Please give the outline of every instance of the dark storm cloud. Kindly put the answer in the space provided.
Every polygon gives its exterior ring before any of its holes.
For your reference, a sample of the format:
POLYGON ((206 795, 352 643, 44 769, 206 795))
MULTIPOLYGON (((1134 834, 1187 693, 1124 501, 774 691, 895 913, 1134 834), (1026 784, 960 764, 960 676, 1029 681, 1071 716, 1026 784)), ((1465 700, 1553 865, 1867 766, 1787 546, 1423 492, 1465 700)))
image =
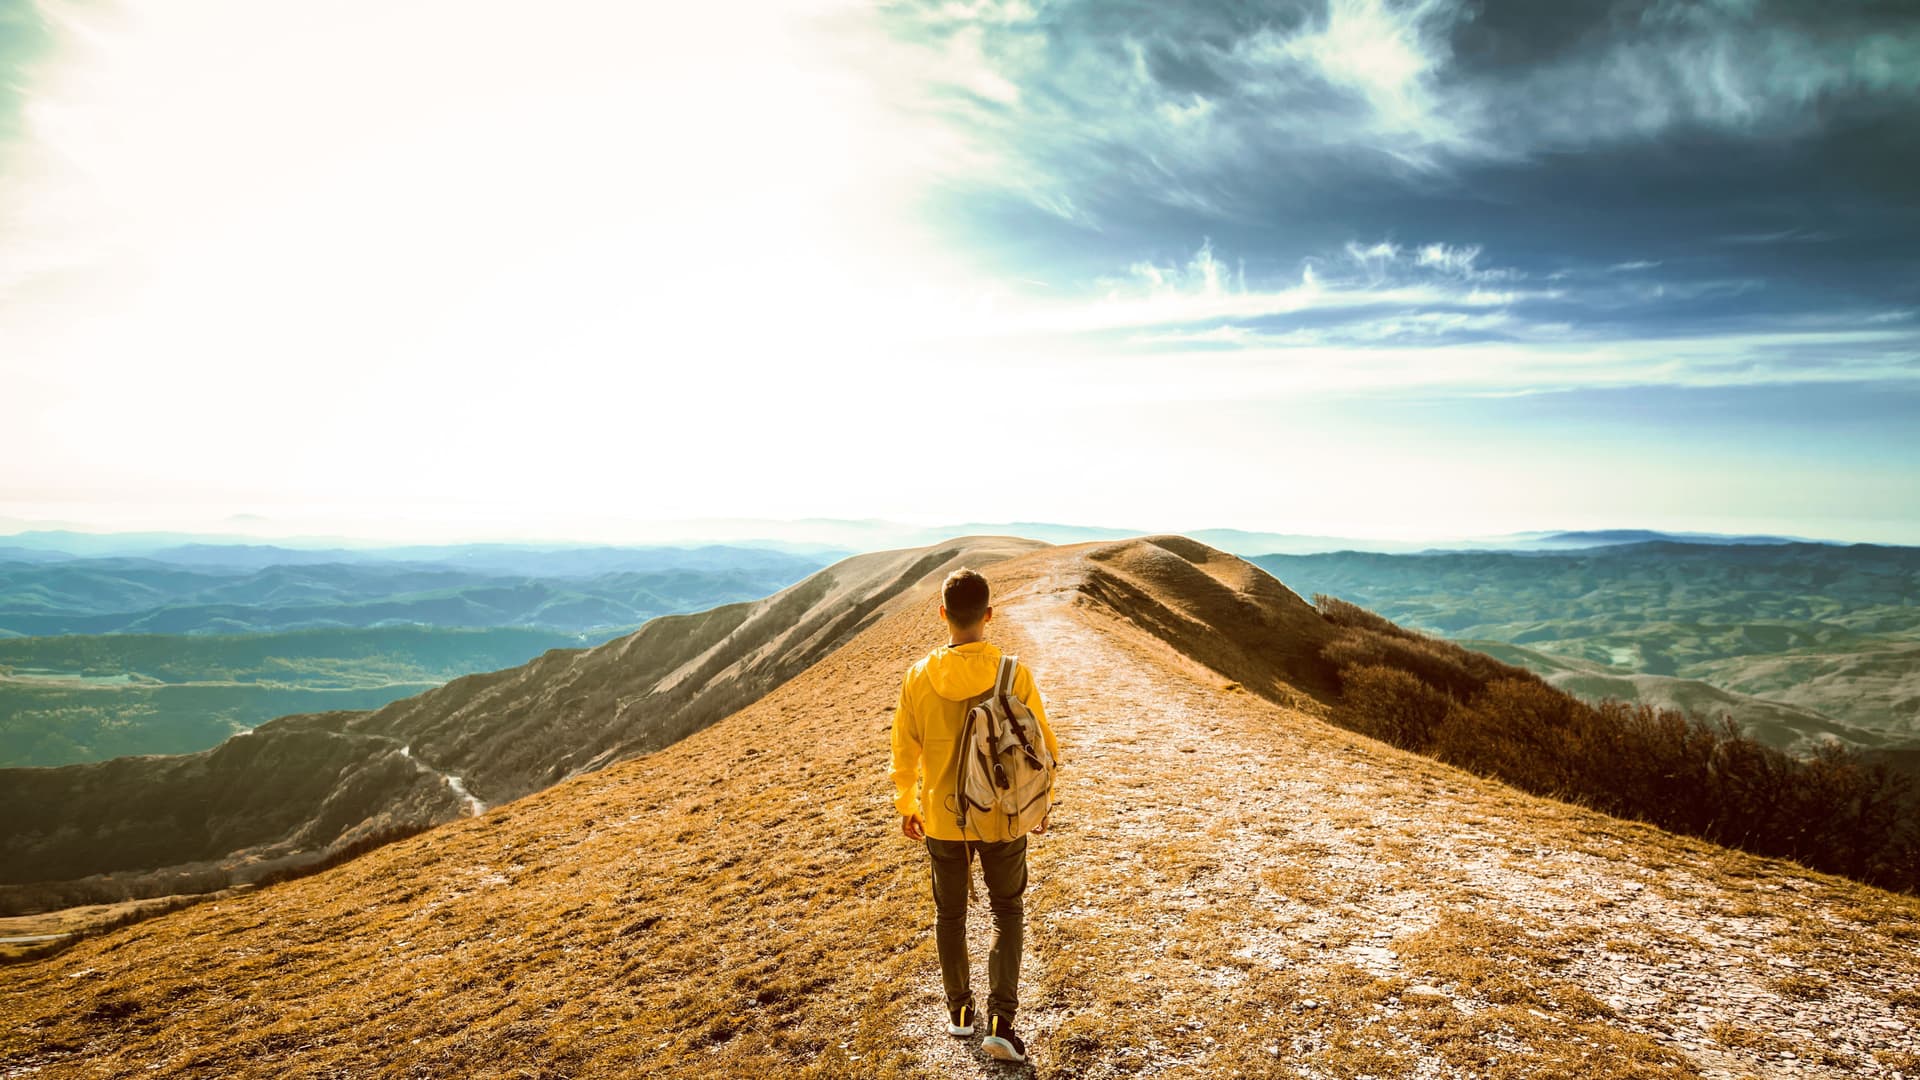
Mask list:
POLYGON ((1254 291, 1286 289, 1312 267, 1361 289, 1380 286, 1343 261, 1353 249, 1385 243, 1403 253, 1389 276, 1400 285, 1437 273, 1410 254, 1432 244, 1479 249, 1477 272, 1504 274, 1505 302, 1458 305, 1387 288, 1383 303, 1216 319, 1169 335, 1194 347, 1233 348, 1285 340, 1515 341, 1752 334, 1771 329, 1788 336, 1753 362, 1777 372, 1812 371, 1829 355, 1835 369, 1920 367, 1920 269, 1920 9, 1908 4, 1711 3, 1321 0, 1313 3, 987 3, 917 9, 906 31, 936 46, 965 34, 979 60, 1018 92, 989 103, 963 93, 946 102, 963 126, 996 149, 1021 185, 955 184, 935 206, 957 230, 1024 274, 1074 281, 1127 266, 1177 266, 1205 241, 1254 291), (1791 335, 1813 321, 1825 331, 1872 326, 1871 341, 1791 335))

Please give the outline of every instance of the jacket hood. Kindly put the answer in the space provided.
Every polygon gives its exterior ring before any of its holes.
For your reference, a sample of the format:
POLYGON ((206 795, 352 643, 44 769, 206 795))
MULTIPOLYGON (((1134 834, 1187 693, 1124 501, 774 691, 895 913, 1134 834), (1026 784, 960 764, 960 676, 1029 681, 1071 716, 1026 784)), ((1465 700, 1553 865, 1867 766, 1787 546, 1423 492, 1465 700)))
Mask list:
POLYGON ((928 655, 925 669, 932 688, 942 697, 950 700, 961 701, 990 690, 995 682, 1002 653, 996 646, 986 642, 976 642, 958 646, 941 646, 928 655))

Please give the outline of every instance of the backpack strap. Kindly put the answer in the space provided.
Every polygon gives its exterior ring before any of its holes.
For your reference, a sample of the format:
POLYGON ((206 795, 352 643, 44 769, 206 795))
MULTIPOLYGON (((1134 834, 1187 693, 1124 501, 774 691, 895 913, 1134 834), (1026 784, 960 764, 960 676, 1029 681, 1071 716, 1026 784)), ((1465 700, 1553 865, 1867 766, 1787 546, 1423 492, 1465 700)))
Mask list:
MULTIPOLYGON (((1009 727, 1019 736, 1019 726, 1013 719, 1011 696, 1017 662, 1017 657, 1004 653, 1000 659, 995 684, 991 691, 992 698, 1000 703, 1000 713, 1005 717, 1009 727)), ((1000 733, 994 723, 994 717, 990 709, 988 731, 992 747, 998 752, 1000 733)))
POLYGON ((1009 654, 1002 654, 993 693, 997 697, 1006 697, 1012 693, 1018 660, 1017 656, 1009 654))
POLYGON ((1025 728, 1013 719, 1014 714, 1012 709, 1013 689, 1017 671, 1018 657, 1010 654, 1003 654, 994 692, 995 697, 1001 702, 1002 710, 1008 718, 1010 727, 1024 752, 1037 763, 1038 759, 1025 728))

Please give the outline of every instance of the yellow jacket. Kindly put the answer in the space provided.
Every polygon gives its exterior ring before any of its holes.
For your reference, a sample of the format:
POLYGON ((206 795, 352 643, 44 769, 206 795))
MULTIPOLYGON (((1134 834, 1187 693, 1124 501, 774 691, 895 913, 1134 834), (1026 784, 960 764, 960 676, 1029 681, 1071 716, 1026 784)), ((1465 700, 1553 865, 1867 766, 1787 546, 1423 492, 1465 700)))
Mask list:
MULTIPOLYGON (((956 841, 964 839, 956 824, 953 794, 953 754, 965 716, 965 700, 993 688, 1002 652, 989 642, 972 642, 961 645, 939 647, 911 667, 905 676, 893 718, 891 775, 896 791, 896 808, 901 815, 920 814, 928 837, 956 841)), ((1030 671, 1024 663, 1017 663, 1012 693, 1031 711, 1041 730, 1049 753, 1058 764, 1060 751, 1030 671)))

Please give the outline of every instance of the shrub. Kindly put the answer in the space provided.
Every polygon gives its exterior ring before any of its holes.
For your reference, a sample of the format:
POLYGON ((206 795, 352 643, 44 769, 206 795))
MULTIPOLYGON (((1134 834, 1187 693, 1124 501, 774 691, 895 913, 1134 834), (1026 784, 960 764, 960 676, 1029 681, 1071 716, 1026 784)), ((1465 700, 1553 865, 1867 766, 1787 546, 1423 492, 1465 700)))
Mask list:
POLYGON ((1584 786, 1578 773, 1579 745, 1586 737, 1580 703, 1539 681, 1501 680, 1492 683, 1469 703, 1451 708, 1436 733, 1434 753, 1443 760, 1484 775, 1495 777, 1535 793, 1576 797, 1584 786))
POLYGON ((1340 670, 1341 697, 1340 708, 1342 725, 1406 749, 1424 752, 1431 745, 1433 734, 1452 704, 1452 698, 1408 672, 1382 664, 1349 665, 1340 670))

